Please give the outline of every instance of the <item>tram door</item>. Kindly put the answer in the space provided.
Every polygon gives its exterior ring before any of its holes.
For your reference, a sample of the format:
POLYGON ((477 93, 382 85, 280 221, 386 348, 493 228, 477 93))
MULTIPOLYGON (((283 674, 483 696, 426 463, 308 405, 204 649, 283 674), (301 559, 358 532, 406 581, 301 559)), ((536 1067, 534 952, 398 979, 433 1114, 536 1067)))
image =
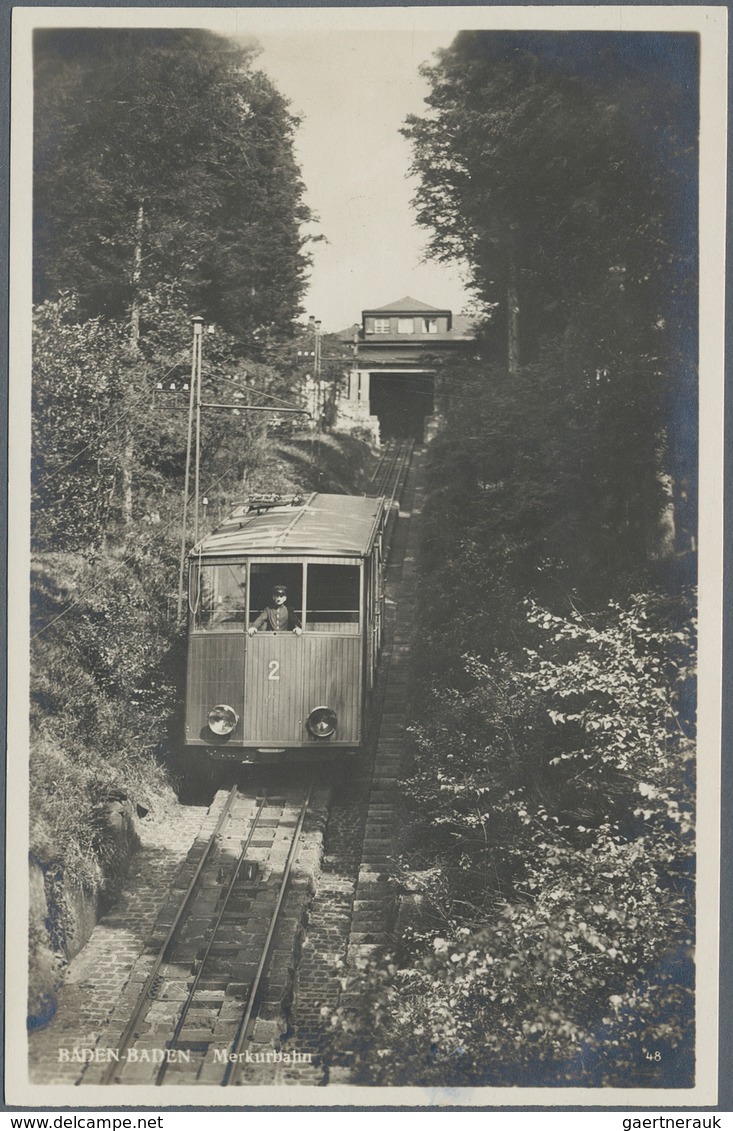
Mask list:
POLYGON ((303 739, 303 690, 304 640, 288 632, 262 632, 248 638, 245 671, 244 740, 275 744, 300 743, 303 739))
MULTIPOLYGON (((246 644, 243 731, 244 741, 275 745, 298 744, 304 739, 303 692, 305 658, 303 638, 288 630, 275 632, 265 623, 256 634, 247 637, 246 644)), ((253 562, 250 566, 248 625, 252 626, 261 612, 273 604, 273 588, 282 585, 287 590, 287 605, 301 622, 303 618, 303 562, 278 562, 253 562)))

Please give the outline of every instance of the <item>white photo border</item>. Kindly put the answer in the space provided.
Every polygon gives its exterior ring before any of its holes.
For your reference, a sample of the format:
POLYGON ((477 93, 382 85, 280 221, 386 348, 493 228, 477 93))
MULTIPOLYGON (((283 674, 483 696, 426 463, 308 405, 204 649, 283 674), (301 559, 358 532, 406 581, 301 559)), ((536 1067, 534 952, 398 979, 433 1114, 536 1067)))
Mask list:
POLYGON ((8 711, 6 943, 6 1103, 30 1107, 181 1106, 333 1107, 484 1107, 493 1106, 675 1108, 716 1105, 718 1097, 720 814, 723 579, 725 236, 727 77, 727 6, 449 6, 424 7, 284 8, 245 7, 14 7, 12 17, 9 452, 9 507, 8 704, 27 704, 29 679, 29 520, 31 243, 32 33, 34 27, 203 27, 225 35, 282 30, 454 29, 694 32, 700 35, 700 312, 700 507, 700 608, 698 780, 699 818, 698 867, 697 1066, 695 1087, 680 1089, 487 1088, 453 1089, 332 1087, 253 1088, 230 1095, 227 1090, 196 1086, 164 1090, 120 1085, 104 1088, 36 1085, 29 1083, 26 1032, 27 961, 28 727, 26 710, 8 711))

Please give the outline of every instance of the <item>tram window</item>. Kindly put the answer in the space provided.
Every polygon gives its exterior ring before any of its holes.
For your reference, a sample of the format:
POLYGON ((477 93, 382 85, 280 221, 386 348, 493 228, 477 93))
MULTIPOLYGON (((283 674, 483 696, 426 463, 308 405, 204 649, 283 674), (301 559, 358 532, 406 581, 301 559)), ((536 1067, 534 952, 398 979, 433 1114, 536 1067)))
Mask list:
POLYGON ((272 593, 274 586, 284 585, 287 591, 287 604, 302 623, 303 589, 303 563, 283 563, 276 560, 269 562, 253 562, 250 566, 249 624, 253 623, 264 609, 272 604, 272 593))
POLYGON ((194 631, 223 632, 243 630, 245 621, 246 563, 192 565, 191 569, 189 599, 193 617, 194 631))
POLYGON ((307 607, 305 628, 309 631, 359 633, 359 622, 360 571, 357 565, 322 565, 310 563, 308 567, 307 607))

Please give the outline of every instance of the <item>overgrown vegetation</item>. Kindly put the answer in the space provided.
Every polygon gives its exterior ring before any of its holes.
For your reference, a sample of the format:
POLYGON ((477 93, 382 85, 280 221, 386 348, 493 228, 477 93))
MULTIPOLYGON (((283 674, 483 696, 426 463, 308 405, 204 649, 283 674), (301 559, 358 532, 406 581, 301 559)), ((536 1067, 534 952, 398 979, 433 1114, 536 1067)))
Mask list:
POLYGON ((205 400, 239 406, 234 410, 204 412, 201 429, 201 532, 213 526, 247 491, 356 490, 365 446, 304 430, 303 416, 246 411, 251 405, 302 408, 305 358, 313 336, 297 322, 308 260, 303 225, 309 218, 292 146, 297 122, 270 80, 254 67, 254 52, 200 31, 40 30, 35 39, 35 284, 32 481, 31 855, 36 883, 31 930, 31 1017, 39 1024, 53 1008, 55 964, 67 944, 70 887, 112 898, 118 890, 123 862, 104 828, 108 806, 119 802, 164 814, 172 810, 180 762, 178 729, 185 648, 176 612, 191 361, 191 315, 205 318, 202 377, 205 400))
MULTIPOLYGON (((69 925, 67 887, 113 899, 123 878, 117 844, 105 837, 104 808, 109 799, 125 798, 159 816, 174 818, 175 791, 183 785, 180 728, 185 670, 185 629, 175 620, 180 540, 180 499, 172 494, 157 500, 154 522, 148 509, 135 532, 104 545, 74 550, 36 552, 32 559, 32 606, 33 628, 31 682, 31 856, 44 875, 50 911, 45 931, 35 917, 31 926, 31 1013, 38 1021, 52 1009, 53 965, 48 937, 57 955, 63 954, 69 925)), ((360 490, 359 468, 367 462, 368 448, 345 437, 318 437, 295 431, 262 445, 258 461, 248 452, 248 487, 252 492, 323 490, 349 493, 360 490)), ((215 523, 243 489, 232 457, 233 477, 222 481, 211 499, 205 524, 215 523)), ((231 446, 242 444, 233 430, 231 446)))
POLYGON ((364 1050, 361 1078, 373 1083, 630 1086, 632 1082, 677 1086, 692 1075, 692 942, 694 769, 689 697, 691 642, 685 600, 647 593, 601 610, 555 615, 530 602, 514 614, 527 642, 486 662, 471 655, 463 657, 461 689, 433 678, 420 723, 414 726, 415 760, 404 789, 413 824, 405 848, 403 884, 420 898, 420 915, 402 939, 400 962, 390 976, 378 966, 367 974, 369 1008, 361 1022, 346 1020, 349 1047, 364 1050), (381 1059, 355 1033, 376 1023, 381 1059))
POLYGON ((688 1086, 693 1082, 694 562, 694 447, 685 446, 694 412, 695 335, 694 326, 694 104, 677 84, 694 75, 694 43, 646 38, 503 34, 463 32, 426 72, 432 86, 426 114, 407 123, 421 180, 417 202, 437 259, 465 256, 487 313, 475 360, 444 369, 439 383, 446 426, 431 447, 421 553, 411 767, 402 785, 408 821, 399 878, 412 906, 390 965, 364 964, 361 1011, 338 1011, 336 1047, 364 1084, 688 1086))

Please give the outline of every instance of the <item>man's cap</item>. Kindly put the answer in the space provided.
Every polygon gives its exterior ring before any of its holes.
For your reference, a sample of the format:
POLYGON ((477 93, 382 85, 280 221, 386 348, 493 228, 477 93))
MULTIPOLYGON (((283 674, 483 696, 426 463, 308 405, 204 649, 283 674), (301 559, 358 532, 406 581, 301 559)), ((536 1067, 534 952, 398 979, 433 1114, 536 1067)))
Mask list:
POLYGON ((287 595, 287 590, 285 586, 281 585, 274 585, 272 591, 273 596, 283 595, 287 595))

